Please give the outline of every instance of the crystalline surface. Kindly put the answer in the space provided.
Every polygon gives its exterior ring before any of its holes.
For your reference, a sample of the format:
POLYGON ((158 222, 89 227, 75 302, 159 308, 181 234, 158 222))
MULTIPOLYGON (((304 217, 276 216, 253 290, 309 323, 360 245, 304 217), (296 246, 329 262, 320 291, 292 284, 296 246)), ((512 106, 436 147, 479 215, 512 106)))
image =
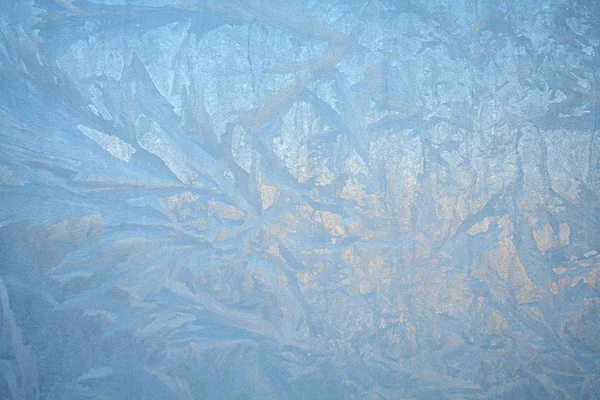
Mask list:
POLYGON ((0 2, 0 399, 385 399, 600 398, 600 3, 595 1, 301 0, 9 0, 0 2))

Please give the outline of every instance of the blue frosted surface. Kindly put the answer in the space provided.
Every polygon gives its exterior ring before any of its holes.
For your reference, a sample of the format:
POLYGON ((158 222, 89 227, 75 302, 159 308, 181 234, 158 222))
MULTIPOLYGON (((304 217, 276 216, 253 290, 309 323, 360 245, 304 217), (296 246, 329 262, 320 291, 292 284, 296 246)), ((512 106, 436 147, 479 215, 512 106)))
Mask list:
POLYGON ((600 3, 596 1, 392 0, 134 0, 7 0, 0 3, 0 399, 600 399, 600 3))

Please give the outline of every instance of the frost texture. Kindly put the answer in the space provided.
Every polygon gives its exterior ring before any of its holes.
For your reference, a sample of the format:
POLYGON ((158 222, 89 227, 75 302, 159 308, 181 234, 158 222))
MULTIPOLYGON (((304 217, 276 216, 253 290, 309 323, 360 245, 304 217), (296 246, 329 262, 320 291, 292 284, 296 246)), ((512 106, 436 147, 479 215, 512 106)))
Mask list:
POLYGON ((128 0, 9 0, 0 3, 0 398, 5 399, 385 399, 600 398, 600 99, 600 3, 595 1, 387 0, 262 1, 128 0))

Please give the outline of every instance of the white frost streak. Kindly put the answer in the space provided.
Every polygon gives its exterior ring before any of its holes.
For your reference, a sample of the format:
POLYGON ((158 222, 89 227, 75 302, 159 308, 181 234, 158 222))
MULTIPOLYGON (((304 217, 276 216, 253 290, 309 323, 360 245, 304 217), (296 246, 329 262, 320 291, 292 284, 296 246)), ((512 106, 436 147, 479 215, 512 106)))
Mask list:
POLYGON ((86 136, 94 141, 111 155, 125 162, 129 163, 132 155, 137 151, 132 146, 115 136, 102 133, 94 129, 81 125, 77 125, 77 128, 86 136))

